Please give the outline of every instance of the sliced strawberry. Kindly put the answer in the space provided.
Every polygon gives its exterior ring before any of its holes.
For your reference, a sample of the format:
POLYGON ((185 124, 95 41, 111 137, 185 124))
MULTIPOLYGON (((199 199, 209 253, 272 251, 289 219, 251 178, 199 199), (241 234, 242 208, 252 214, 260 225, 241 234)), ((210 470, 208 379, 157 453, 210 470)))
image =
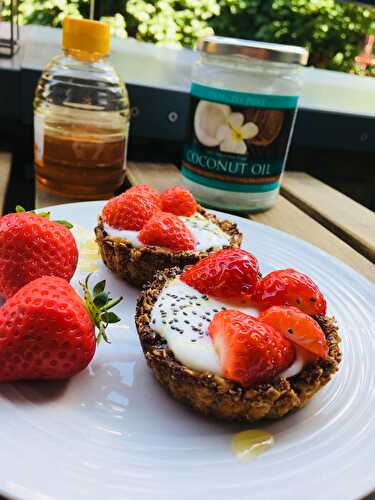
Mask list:
POLYGON ((176 251, 194 250, 196 243, 188 227, 174 214, 163 212, 159 212, 152 217, 143 227, 138 236, 140 241, 146 245, 151 245, 163 247, 176 251))
POLYGON ((139 185, 131 188, 117 197, 113 198, 107 202, 103 210, 103 220, 113 228, 128 230, 140 230, 143 226, 153 215, 161 210, 161 199, 159 193, 154 189, 147 185, 139 185))
POLYGON ((328 347, 324 333, 319 324, 310 316, 295 307, 274 306, 260 313, 259 320, 271 326, 282 334, 286 338, 298 345, 324 359, 328 358, 328 347))
POLYGON ((176 215, 181 216, 189 216, 193 215, 196 211, 197 207, 197 203, 193 196, 188 189, 182 186, 176 186, 166 190, 161 194, 162 206, 162 210, 166 212, 170 212, 176 215))
POLYGON ((271 272, 260 281, 254 294, 253 299, 262 310, 275 305, 296 306, 307 314, 316 315, 325 315, 326 311, 326 301, 324 297, 317 286, 310 277, 293 269, 285 269, 271 272))
POLYGON ((295 358, 295 347, 277 331, 268 325, 259 321, 253 317, 237 310, 227 310, 216 313, 209 325, 208 332, 218 353, 224 376, 229 379, 238 382, 246 388, 257 384, 271 382, 273 378, 288 368, 293 362, 295 358))
POLYGON ((254 290, 258 281, 259 267, 256 257, 244 250, 240 249, 224 249, 211 254, 186 270, 181 276, 181 280, 201 293, 220 298, 240 298, 244 296, 249 296, 254 290))

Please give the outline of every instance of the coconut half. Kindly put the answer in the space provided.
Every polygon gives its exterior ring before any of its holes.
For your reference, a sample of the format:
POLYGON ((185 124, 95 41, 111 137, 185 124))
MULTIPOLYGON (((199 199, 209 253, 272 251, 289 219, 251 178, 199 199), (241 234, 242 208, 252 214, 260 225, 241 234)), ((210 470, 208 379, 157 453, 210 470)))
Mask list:
POLYGON ((231 108, 227 105, 214 103, 209 101, 201 100, 196 107, 194 118, 194 128, 196 136, 200 143, 205 146, 214 147, 219 145, 220 141, 217 137, 217 133, 220 127, 226 124, 231 113, 231 108))

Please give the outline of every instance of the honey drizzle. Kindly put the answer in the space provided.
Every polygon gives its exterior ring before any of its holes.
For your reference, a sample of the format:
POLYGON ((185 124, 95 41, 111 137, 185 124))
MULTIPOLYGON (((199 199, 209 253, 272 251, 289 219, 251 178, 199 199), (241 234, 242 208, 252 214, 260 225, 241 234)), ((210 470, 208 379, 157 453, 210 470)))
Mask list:
POLYGON ((270 449, 274 444, 274 439, 273 435, 265 431, 256 429, 252 429, 236 433, 232 439, 231 446, 232 451, 239 459, 241 463, 246 464, 252 461, 259 455, 270 449))

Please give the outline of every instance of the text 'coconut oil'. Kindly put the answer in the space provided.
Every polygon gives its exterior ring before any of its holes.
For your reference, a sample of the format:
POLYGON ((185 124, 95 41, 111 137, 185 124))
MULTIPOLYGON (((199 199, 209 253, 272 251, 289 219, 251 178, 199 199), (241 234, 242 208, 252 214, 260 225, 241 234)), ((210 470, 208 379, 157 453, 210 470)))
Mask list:
POLYGON ((109 25, 100 22, 66 17, 63 24, 63 54, 53 58, 44 70, 38 84, 34 102, 34 150, 36 179, 39 186, 54 193, 77 199, 99 199, 111 197, 115 190, 121 186, 124 180, 129 119, 129 105, 127 91, 119 76, 107 60, 109 49, 109 25))
POLYGON ((295 121, 298 101, 302 86, 299 67, 307 63, 308 53, 304 48, 212 36, 201 40, 198 45, 201 55, 193 69, 191 89, 190 140, 184 149, 182 167, 183 182, 204 205, 235 211, 260 211, 272 206, 277 197, 295 121))

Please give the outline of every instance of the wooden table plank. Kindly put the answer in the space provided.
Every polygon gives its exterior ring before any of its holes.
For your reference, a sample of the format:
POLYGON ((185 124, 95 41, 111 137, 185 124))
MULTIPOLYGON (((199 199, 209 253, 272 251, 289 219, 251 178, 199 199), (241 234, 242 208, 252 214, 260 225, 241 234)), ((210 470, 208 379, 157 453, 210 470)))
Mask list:
POLYGON ((283 181, 282 194, 292 202, 314 218, 371 261, 375 263, 375 214, 365 207, 320 181, 302 172, 286 172, 283 181))
POLYGON ((161 191, 180 183, 181 183, 181 176, 179 171, 175 165, 171 164, 147 163, 133 162, 129 162, 127 166, 127 177, 131 185, 143 184, 145 183, 150 185, 156 189, 161 191))
POLYGON ((6 194, 10 178, 11 172, 12 161, 12 157, 11 153, 7 152, 0 152, 0 215, 4 214, 3 213, 5 202, 6 194))
POLYGON ((342 261, 374 283, 375 283, 375 265, 355 250, 348 244, 335 235, 319 223, 283 197, 281 195, 274 206, 268 211, 256 214, 252 214, 250 217, 253 221, 259 222, 288 233, 310 243, 311 243, 342 261))

